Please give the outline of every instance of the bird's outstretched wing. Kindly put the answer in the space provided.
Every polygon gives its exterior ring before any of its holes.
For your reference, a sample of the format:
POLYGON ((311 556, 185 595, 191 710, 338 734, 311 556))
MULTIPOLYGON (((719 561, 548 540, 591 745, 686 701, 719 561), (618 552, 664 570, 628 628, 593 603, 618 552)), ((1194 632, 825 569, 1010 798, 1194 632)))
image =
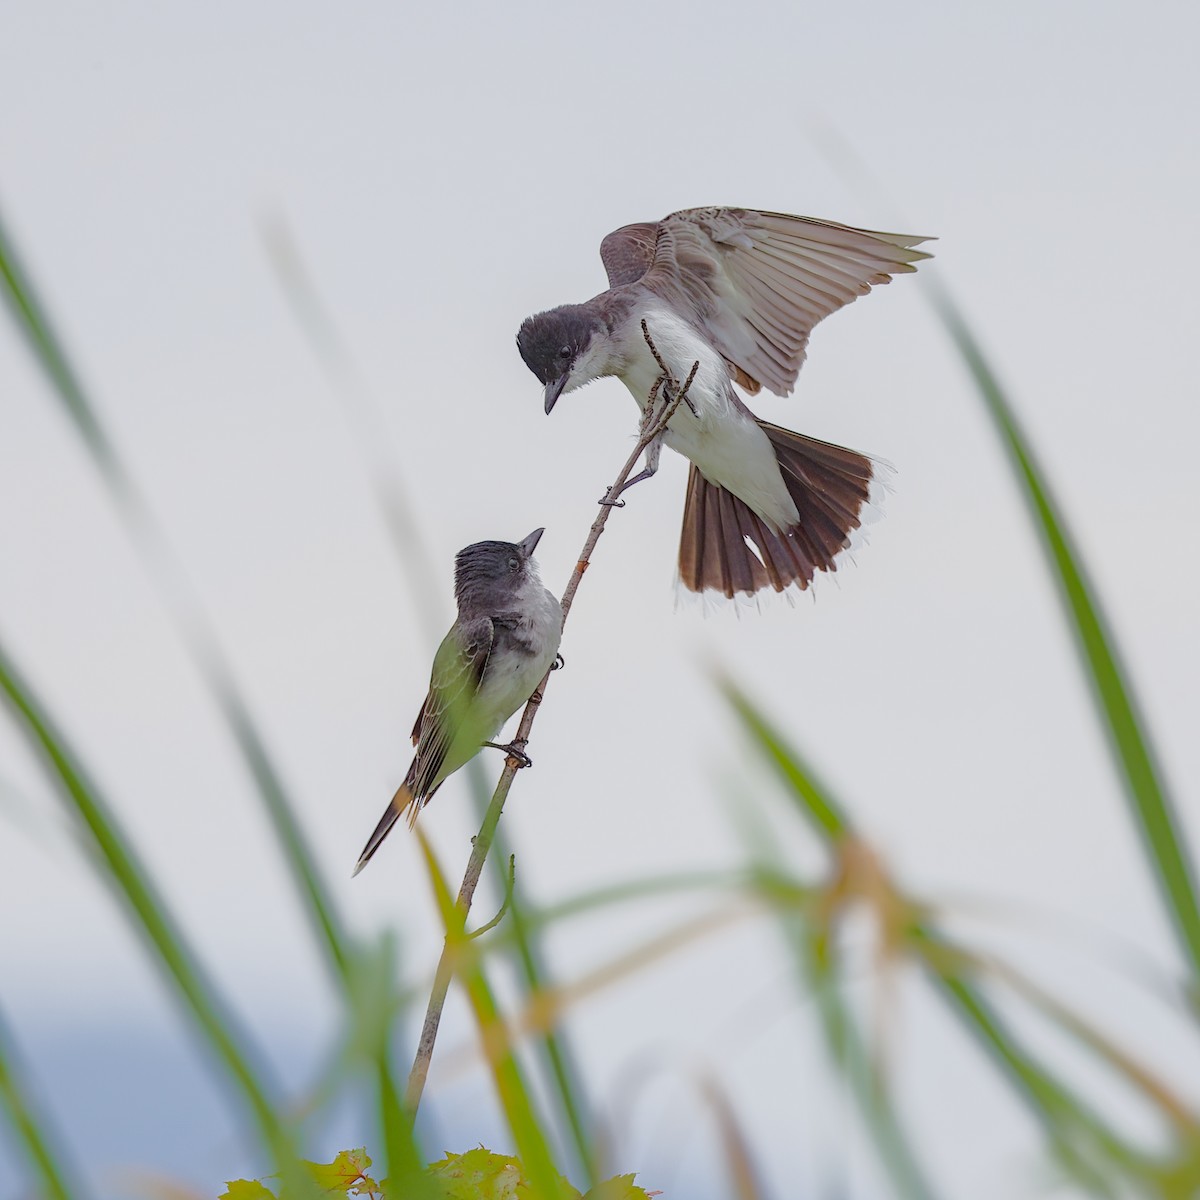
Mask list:
POLYGON ((461 725, 467 709, 480 687, 493 646, 495 629, 490 617, 482 617, 468 623, 454 626, 440 645, 434 661, 429 692, 418 715, 412 735, 417 751, 408 782, 416 799, 422 800, 436 787, 440 770, 456 731, 461 725))
POLYGON ((654 224, 634 224, 618 229, 603 240, 600 253, 612 288, 639 281, 702 329, 730 366, 731 377, 752 393, 764 386, 779 395, 790 394, 805 356, 809 333, 821 319, 899 273, 915 271, 914 263, 930 256, 914 247, 928 238, 863 230, 828 221, 746 209, 711 207, 679 211, 654 224))

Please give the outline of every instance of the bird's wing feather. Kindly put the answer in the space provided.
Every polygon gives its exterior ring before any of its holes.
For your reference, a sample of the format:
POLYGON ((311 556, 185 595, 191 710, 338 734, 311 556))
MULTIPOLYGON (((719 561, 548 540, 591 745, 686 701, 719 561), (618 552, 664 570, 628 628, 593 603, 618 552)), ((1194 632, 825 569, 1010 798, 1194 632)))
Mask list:
POLYGON ((417 752, 413 767, 413 793, 422 798, 436 785, 438 775, 455 732, 462 719, 460 714, 479 690, 493 646, 495 630, 492 620, 485 616, 464 624, 456 624, 442 642, 435 657, 429 691, 418 716, 414 731, 417 752))
POLYGON ((639 281, 697 324, 729 364, 731 377, 753 392, 763 385, 780 396, 791 392, 805 356, 809 333, 821 319, 899 273, 915 271, 914 263, 930 255, 913 248, 927 238, 862 230, 832 222, 753 210, 715 207, 683 210, 654 225, 631 225, 609 234, 600 251, 612 287, 639 281))
POLYGON ((610 288, 637 281, 643 276, 653 263, 659 223, 635 223, 623 227, 607 235, 601 243, 600 255, 607 274, 610 288))

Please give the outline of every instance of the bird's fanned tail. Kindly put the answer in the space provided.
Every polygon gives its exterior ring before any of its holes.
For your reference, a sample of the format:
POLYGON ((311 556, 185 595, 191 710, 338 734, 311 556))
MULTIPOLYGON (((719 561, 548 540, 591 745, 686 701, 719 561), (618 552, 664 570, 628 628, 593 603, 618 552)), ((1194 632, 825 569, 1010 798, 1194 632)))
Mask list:
POLYGON ((768 588, 780 593, 793 586, 806 590, 817 571, 836 571, 838 557, 849 548, 871 505, 873 489, 878 486, 881 465, 855 451, 813 439, 764 422, 758 422, 774 448, 785 484, 799 513, 799 520, 785 531, 777 531, 732 493, 706 480, 695 465, 691 466, 684 512, 679 559, 680 581, 691 592, 715 591, 730 599, 740 595, 750 596, 768 588))
POLYGON ((357 875, 370 860, 400 817, 407 811, 410 828, 414 825, 422 804, 414 801, 414 795, 410 785, 410 781, 406 778, 396 792, 364 848, 353 872, 352 877, 357 875))

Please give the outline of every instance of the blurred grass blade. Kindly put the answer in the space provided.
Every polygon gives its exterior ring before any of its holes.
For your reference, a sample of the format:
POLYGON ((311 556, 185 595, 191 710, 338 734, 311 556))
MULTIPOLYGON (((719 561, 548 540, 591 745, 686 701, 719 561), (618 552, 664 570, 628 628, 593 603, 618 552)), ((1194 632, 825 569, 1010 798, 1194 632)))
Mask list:
POLYGON ((1195 874, 1174 806, 1163 781, 1151 741, 1114 639, 1068 529, 1001 386, 958 307, 941 289, 933 291, 934 305, 992 417, 1037 528, 1104 725, 1155 878, 1193 971, 1200 975, 1200 907, 1197 903, 1195 874))
POLYGON ((831 1057, 844 1077, 868 1127, 881 1160, 899 1194, 912 1200, 926 1200, 936 1194, 900 1121, 885 1082, 875 1070, 862 1033, 838 986, 835 955, 831 942, 821 929, 794 917, 783 923, 801 975, 812 989, 831 1057))
MULTIPOLYGON (((926 1200, 935 1194, 894 1109, 882 1080, 876 1074, 851 1012, 842 1001, 834 971, 831 947, 791 903, 775 910, 801 977, 813 988, 830 1054, 848 1083, 870 1131, 881 1160, 900 1195, 916 1200, 926 1200)), ((720 682, 721 690, 761 753, 780 776, 788 796, 835 851, 854 831, 843 808, 743 693, 727 678, 720 682)), ((778 867, 766 862, 759 873, 764 880, 777 879, 778 867)), ((808 899, 803 887, 796 892, 808 899)))
MULTIPOLYGON (((556 1026, 550 1025, 537 1033, 533 1044, 557 1104, 559 1125, 590 1190, 600 1182, 595 1152, 589 1135, 590 1117, 586 1094, 567 1039, 556 1026)), ((489 940, 489 948, 505 943, 509 948, 527 1002, 553 987, 544 963, 538 938, 540 927, 528 918, 519 884, 511 887, 504 942, 489 940)), ((490 802, 492 790, 486 782, 482 761, 475 759, 468 764, 468 777, 478 817, 482 824, 490 802)), ((489 858, 491 873, 501 890, 506 886, 506 865, 513 857, 508 839, 497 825, 489 858)))
POLYGON ((525 1008, 514 1016, 513 1036, 533 1034, 555 1025, 566 1008, 594 994, 655 965, 661 960, 728 926, 758 915, 760 908, 744 902, 739 908, 726 904, 719 909, 702 913, 634 945, 598 966, 593 967, 572 982, 548 987, 529 996, 525 1008))
POLYGON ((405 1112, 399 1098, 400 1093, 392 1073, 386 1046, 376 1061, 377 1089, 381 1128, 387 1157, 387 1176, 393 1194, 398 1194, 408 1200, 443 1200, 442 1195, 429 1179, 409 1114, 405 1112))
POLYGON ((700 1080, 701 1092, 711 1109, 717 1125, 729 1175, 730 1187, 727 1193, 731 1200, 764 1200, 764 1194, 748 1141, 728 1097, 713 1077, 703 1076, 700 1080))
MULTIPOLYGON (((588 1131, 591 1119, 580 1075, 569 1044, 555 1024, 544 1029, 534 1042, 544 1070, 551 1082, 561 1111, 560 1116, 570 1135, 570 1142, 587 1188, 594 1188, 600 1181, 596 1158, 588 1131)), ((519 890, 514 887, 507 917, 525 997, 531 998, 552 987, 531 927, 527 921, 519 890)), ((504 862, 504 855, 494 852, 502 847, 495 848, 491 860, 498 866, 504 862)))
MULTIPOLYGON (((936 987, 977 1040, 1001 1066, 1043 1128, 1048 1140, 1064 1165, 1098 1195, 1115 1195, 1115 1187, 1106 1180, 1112 1166, 1133 1178, 1144 1178, 1144 1160, 1081 1099, 1045 1069, 1018 1043, 954 957, 944 952, 946 944, 934 927, 913 918, 906 931, 907 942, 927 968, 936 987)), ((728 679, 720 687, 757 749, 777 773, 797 807, 835 852, 853 831, 841 805, 817 780, 798 754, 752 702, 728 679)), ((832 1012, 831 1034, 849 1027, 832 1012)))
POLYGON ((344 979, 348 964, 345 936, 276 769, 235 682, 234 677, 194 593, 174 559, 167 542, 111 442, 21 264, 13 242, 0 217, 0 279, 15 322, 81 436, 162 593, 204 681, 210 689, 255 782, 310 917, 337 974, 344 979))
POLYGON ((1023 1049, 979 989, 964 975, 952 969, 934 968, 930 975, 941 993, 969 1030, 1005 1072, 1040 1123, 1052 1149, 1066 1168, 1094 1194, 1107 1197, 1119 1195, 1114 1168, 1119 1167, 1126 1175, 1138 1178, 1142 1172, 1142 1157, 1113 1132, 1096 1113, 1023 1049))
POLYGON ((176 988, 176 996, 217 1055, 251 1111, 263 1142, 287 1178, 297 1170, 292 1138, 276 1114, 265 1086, 240 1043, 245 1039, 233 1031, 232 1020, 217 998, 215 988, 206 977, 111 811, 94 786, 88 782, 61 734, 53 728, 50 718, 27 684, 22 680, 0 642, 0 689, 7 697, 25 739, 49 767, 64 798, 90 836, 96 854, 92 859, 108 884, 125 903, 130 922, 139 932, 161 968, 176 988))
POLYGON ((407 1196, 425 1195, 431 1186, 422 1173, 423 1159, 411 1118, 402 1105, 392 1071, 392 1043, 399 1027, 402 1008, 413 997, 398 982, 398 941, 394 932, 388 929, 373 939, 357 939, 353 947, 354 955, 348 975, 346 1040, 335 1060, 328 1065, 305 1111, 315 1111, 335 1096, 352 1066, 366 1063, 375 1089, 376 1116, 380 1140, 386 1151, 384 1175, 407 1196))
POLYGON ((0 279, 17 326, 30 345, 35 358, 48 375, 56 393, 62 401, 107 481, 115 490, 124 491, 127 480, 70 364, 53 332, 21 267, 4 221, 0 214, 0 279))
POLYGON ((420 583, 433 577, 438 566, 428 548, 420 519, 404 486, 405 473, 391 460, 389 432, 367 384, 321 296, 285 218, 277 212, 259 224, 268 259, 290 309, 341 405, 369 478, 375 501, 411 596, 427 636, 435 646, 443 635, 444 625, 435 590, 420 583))
POLYGON ((844 810, 803 761, 794 747, 788 744, 761 712, 730 679, 719 680, 719 687, 758 749, 780 776, 792 800, 798 802, 804 813, 829 842, 834 843, 852 832, 850 821, 844 810))
POLYGON ((1090 1021, 1011 965, 992 955, 982 955, 943 941, 942 950, 979 975, 996 979, 1022 997, 1106 1064, 1156 1108, 1181 1136, 1195 1142, 1200 1149, 1200 1119, 1179 1094, 1149 1066, 1140 1061, 1101 1031, 1090 1021))
POLYGON ((531 1183, 536 1200, 555 1200, 567 1194, 547 1142, 527 1083, 512 1047, 512 1040, 481 966, 480 956, 466 933, 466 914, 459 906, 425 836, 418 827, 417 833, 451 953, 452 970, 462 983, 475 1019, 482 1049, 500 1105, 509 1127, 519 1157, 531 1183))
MULTIPOLYGON (((523 918, 528 926, 541 930, 551 925, 607 907, 649 897, 664 896, 694 892, 706 893, 716 890, 740 892, 759 882, 759 876, 743 870, 713 870, 675 873, 643 878, 584 892, 549 905, 524 910, 523 918)), ((506 928, 502 927, 486 939, 489 950, 503 944, 512 936, 506 928)))
POLYGON ((23 1151, 31 1169, 39 1179, 37 1194, 51 1200, 80 1200, 86 1194, 80 1183, 78 1174, 55 1139, 48 1134, 46 1119, 39 1114, 21 1070, 17 1051, 4 1019, 0 1014, 0 1106, 7 1115, 15 1143, 23 1151))

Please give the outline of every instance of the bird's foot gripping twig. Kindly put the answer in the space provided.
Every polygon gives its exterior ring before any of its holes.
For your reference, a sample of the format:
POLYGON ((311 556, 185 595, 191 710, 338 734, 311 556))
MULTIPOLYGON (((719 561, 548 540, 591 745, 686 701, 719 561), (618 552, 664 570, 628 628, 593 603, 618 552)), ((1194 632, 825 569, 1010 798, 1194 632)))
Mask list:
POLYGON ((697 419, 699 415, 688 394, 699 368, 699 361, 694 362, 685 382, 681 387, 657 349, 644 318, 641 323, 644 338, 661 372, 651 389, 640 423, 640 443, 644 445, 645 456, 643 471, 610 488, 598 502, 602 507, 619 508, 626 506, 621 495, 636 484, 654 476, 658 470, 663 438, 668 422, 681 403, 686 404, 697 419), (661 395, 661 407, 657 404, 661 395))
MULTIPOLYGON (((699 412, 694 403, 687 394, 687 388, 694 377, 698 366, 698 361, 690 372, 688 382, 683 391, 681 398, 682 402, 686 405, 694 417, 699 418, 699 412)), ((662 385, 662 392, 665 404, 671 401, 675 393, 676 386, 672 380, 663 380, 662 385)))
POLYGON ((676 396, 680 396, 681 401, 686 404, 694 417, 699 418, 698 410, 689 397, 688 392, 698 370, 699 362, 695 362, 680 394, 678 382, 669 367, 659 352, 649 331, 647 321, 643 318, 640 323, 644 339, 660 370, 660 374, 651 390, 644 416, 644 431, 650 427, 651 418, 660 389, 663 395, 664 411, 676 396))
POLYGON ((518 763, 519 767, 525 768, 533 766, 532 759, 520 748, 527 744, 525 739, 519 738, 508 744, 501 744, 489 741, 484 742, 483 746, 505 751, 507 755, 518 763))
POLYGON ((699 368, 700 362, 695 360, 681 389, 673 377, 669 376, 660 380, 663 399, 663 406, 655 427, 660 438, 670 416, 680 403, 685 403, 695 418, 699 418, 698 410, 689 397, 689 393, 699 368))
MULTIPOLYGON (((625 503, 620 496, 636 484, 654 476, 658 469, 661 454, 662 436, 660 432, 645 448, 644 469, 636 475, 628 479, 616 489, 609 488, 599 504, 614 507, 624 507, 625 503)), ((643 425, 647 424, 643 418, 643 425)))

